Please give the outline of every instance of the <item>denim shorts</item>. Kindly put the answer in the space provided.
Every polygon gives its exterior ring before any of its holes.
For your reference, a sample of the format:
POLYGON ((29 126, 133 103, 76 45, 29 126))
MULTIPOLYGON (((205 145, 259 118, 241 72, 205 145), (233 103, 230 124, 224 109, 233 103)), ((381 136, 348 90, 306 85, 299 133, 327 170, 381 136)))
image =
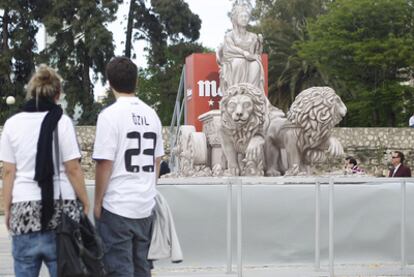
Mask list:
POLYGON ((123 217, 112 213, 102 208, 101 217, 95 222, 97 230, 103 241, 105 249, 104 262, 109 276, 120 277, 151 277, 152 263, 147 260, 151 239, 153 216, 140 219, 132 219, 123 217))
POLYGON ((57 264, 56 241, 55 231, 40 232, 39 231, 31 233, 12 236, 12 249, 14 261, 14 268, 16 277, 38 277, 43 262, 45 263, 49 271, 50 277, 57 277, 57 264))

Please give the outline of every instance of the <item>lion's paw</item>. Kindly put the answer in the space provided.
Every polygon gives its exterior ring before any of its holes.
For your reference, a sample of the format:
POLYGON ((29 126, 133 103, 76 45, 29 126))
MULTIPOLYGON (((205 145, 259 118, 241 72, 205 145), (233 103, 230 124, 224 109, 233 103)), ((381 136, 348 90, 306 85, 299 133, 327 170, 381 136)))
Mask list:
POLYGON ((329 140, 329 144, 328 151, 330 154, 331 155, 335 157, 339 156, 344 155, 344 152, 342 144, 339 141, 339 140, 334 137, 330 137, 329 140))
POLYGON ((275 169, 270 169, 266 171, 266 176, 274 177, 281 176, 281 172, 275 169))
POLYGON ((260 136, 256 136, 258 137, 253 137, 249 143, 249 144, 246 150, 245 160, 248 161, 259 161, 263 160, 264 154, 263 148, 264 144, 264 139, 260 136))
POLYGON ((237 167, 231 167, 229 168, 225 171, 224 176, 240 176, 240 169, 237 167))

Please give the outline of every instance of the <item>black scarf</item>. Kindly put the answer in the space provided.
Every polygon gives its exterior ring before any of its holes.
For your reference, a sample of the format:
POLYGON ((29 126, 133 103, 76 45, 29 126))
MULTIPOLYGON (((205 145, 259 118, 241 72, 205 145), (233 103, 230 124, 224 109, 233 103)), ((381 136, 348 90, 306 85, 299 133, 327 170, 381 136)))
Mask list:
POLYGON ((23 108, 23 111, 28 112, 41 112, 48 111, 48 112, 42 122, 37 147, 34 180, 38 182, 38 184, 41 189, 42 206, 41 211, 41 222, 42 230, 45 231, 54 213, 54 198, 53 177, 54 173, 53 154, 53 133, 63 113, 61 107, 56 104, 51 100, 40 97, 36 106, 36 99, 32 99, 27 102, 23 108))

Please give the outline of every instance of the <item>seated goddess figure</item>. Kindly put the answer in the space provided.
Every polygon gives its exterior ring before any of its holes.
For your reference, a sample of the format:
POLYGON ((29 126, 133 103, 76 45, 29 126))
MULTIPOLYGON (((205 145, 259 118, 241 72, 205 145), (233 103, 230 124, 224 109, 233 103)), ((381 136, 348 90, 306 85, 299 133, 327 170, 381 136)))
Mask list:
POLYGON ((251 6, 247 3, 236 3, 233 8, 231 14, 231 19, 233 26, 233 30, 226 33, 223 44, 220 45, 217 52, 217 61, 220 67, 220 85, 221 91, 225 94, 228 88, 234 84, 243 83, 249 83, 264 91, 264 71, 261 58, 263 41, 262 36, 246 31, 251 15, 251 6))

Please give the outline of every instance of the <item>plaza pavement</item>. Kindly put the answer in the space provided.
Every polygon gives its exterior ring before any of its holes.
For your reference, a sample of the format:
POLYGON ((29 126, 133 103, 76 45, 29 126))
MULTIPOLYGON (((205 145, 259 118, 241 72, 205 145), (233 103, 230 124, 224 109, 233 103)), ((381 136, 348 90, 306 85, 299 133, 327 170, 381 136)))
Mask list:
POLYGON ((10 252, 10 240, 6 228, 4 224, 4 216, 0 216, 1 223, 0 224, 0 276, 13 276, 12 259, 10 252))
MULTIPOLYGON (((312 271, 309 267, 291 266, 265 266, 261 267, 245 267, 243 277, 317 277, 328 276, 327 270, 326 268, 321 272, 308 273, 312 271)), ((186 268, 174 267, 172 268, 158 268, 153 273, 153 277, 230 277, 237 276, 237 273, 229 274, 224 274, 225 268, 186 268)), ((0 216, 0 277, 7 277, 14 276, 13 269, 13 263, 11 253, 11 240, 4 223, 4 216, 0 216)), ((375 276, 379 277, 392 276, 414 276, 414 271, 413 267, 407 274, 398 274, 392 273, 385 275, 381 275, 375 274, 376 269, 384 269, 384 267, 380 265, 371 265, 366 267, 354 268, 344 267, 338 266, 338 273, 337 277, 354 276, 362 277, 367 276, 375 276), (356 269, 357 272, 366 271, 367 273, 362 275, 354 273, 356 269)), ((45 277, 49 276, 46 269, 43 267, 40 274, 40 277, 45 277)), ((391 265, 391 269, 390 272, 395 272, 395 265, 391 265)))

